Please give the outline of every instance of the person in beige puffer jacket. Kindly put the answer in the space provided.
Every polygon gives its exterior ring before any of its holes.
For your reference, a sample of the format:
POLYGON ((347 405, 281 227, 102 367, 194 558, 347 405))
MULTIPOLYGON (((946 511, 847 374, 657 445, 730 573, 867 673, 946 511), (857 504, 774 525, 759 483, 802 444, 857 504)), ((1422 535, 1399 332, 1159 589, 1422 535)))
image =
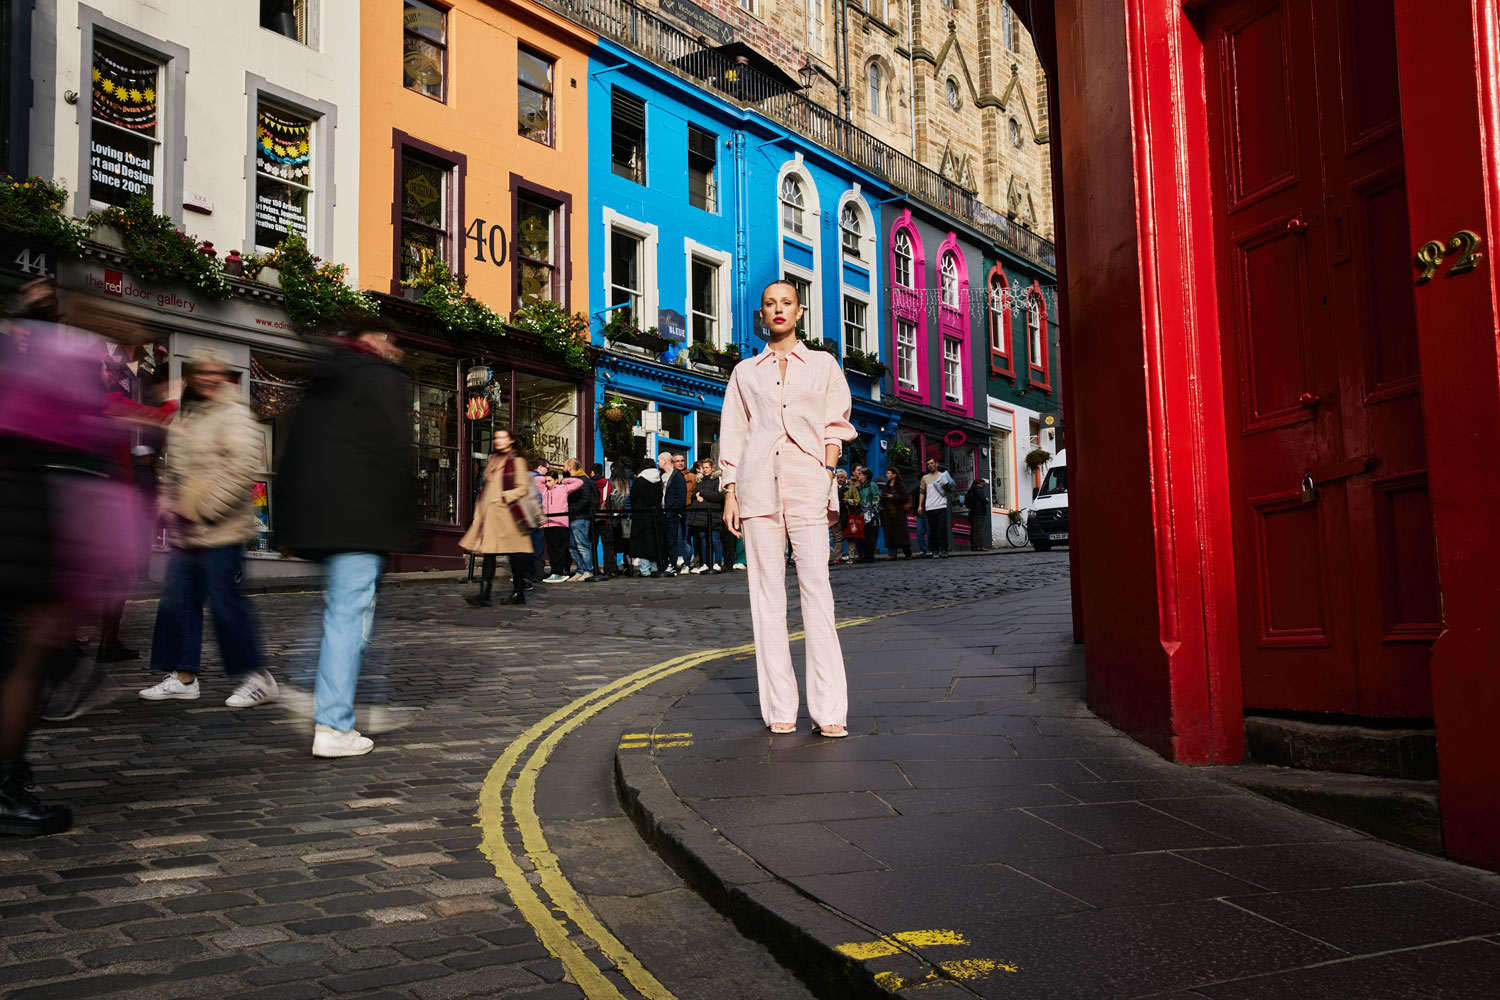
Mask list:
POLYGON ((152 645, 151 669, 166 672, 162 681, 139 692, 146 701, 198 699, 204 600, 209 603, 226 673, 241 682, 225 703, 232 708, 254 707, 277 699, 277 684, 264 667, 256 623, 240 587, 244 548, 256 531, 251 491, 261 442, 256 424, 239 393, 225 359, 218 352, 200 351, 185 365, 186 383, 181 410, 169 433, 167 474, 160 494, 163 512, 168 521, 171 549, 161 590, 152 645))

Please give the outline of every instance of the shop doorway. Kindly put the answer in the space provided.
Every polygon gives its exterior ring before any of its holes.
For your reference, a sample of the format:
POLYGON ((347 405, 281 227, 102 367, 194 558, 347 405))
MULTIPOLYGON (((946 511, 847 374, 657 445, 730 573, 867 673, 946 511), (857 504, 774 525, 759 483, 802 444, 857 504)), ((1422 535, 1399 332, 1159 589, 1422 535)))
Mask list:
POLYGON ((1202 24, 1214 193, 1217 278, 1245 708, 1400 717, 1430 716, 1429 652, 1440 622, 1436 552, 1428 494, 1397 69, 1393 0, 1219 0, 1204 11, 1202 24))

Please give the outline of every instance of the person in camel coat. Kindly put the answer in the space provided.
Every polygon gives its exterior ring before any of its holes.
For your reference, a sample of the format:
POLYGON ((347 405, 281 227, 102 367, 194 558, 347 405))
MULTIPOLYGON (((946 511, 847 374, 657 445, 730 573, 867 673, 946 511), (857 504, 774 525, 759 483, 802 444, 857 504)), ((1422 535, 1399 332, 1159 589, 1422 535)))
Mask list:
POLYGON ((483 491, 476 505, 473 523, 458 544, 463 550, 483 555, 479 593, 465 598, 468 603, 476 607, 492 605, 492 586, 498 554, 508 554, 512 583, 512 594, 501 599, 502 604, 525 605, 526 568, 533 552, 530 527, 526 525, 520 502, 535 494, 535 487, 525 459, 517 453, 509 428, 498 428, 493 435, 494 450, 485 467, 483 491))

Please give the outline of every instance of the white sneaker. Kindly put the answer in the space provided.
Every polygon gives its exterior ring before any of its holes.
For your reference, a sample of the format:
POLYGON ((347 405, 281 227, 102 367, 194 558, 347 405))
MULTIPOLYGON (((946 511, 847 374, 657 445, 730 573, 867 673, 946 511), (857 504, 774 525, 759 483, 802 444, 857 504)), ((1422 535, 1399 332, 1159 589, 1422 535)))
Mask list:
POLYGON ((316 725, 312 753, 316 757, 329 758, 355 756, 366 754, 373 750, 374 742, 353 729, 344 732, 325 725, 316 725))
POLYGON ((226 706, 235 709, 254 707, 276 701, 279 697, 278 685, 268 671, 261 669, 248 674, 232 695, 225 702, 226 706))
POLYGON ((693 575, 701 575, 710 572, 710 567, 706 565, 702 565, 690 571, 693 575))
POLYGON ((740 571, 745 571, 747 568, 744 563, 735 563, 732 567, 733 570, 740 571))
POLYGON ((185 684, 178 680, 175 672, 169 672, 159 683, 139 691, 139 698, 153 701, 168 700, 197 700, 200 696, 200 687, 196 678, 189 684, 185 684))
POLYGON ((554 574, 542 580, 541 582, 550 584, 554 583, 567 582, 569 578, 561 575, 562 574, 554 574))

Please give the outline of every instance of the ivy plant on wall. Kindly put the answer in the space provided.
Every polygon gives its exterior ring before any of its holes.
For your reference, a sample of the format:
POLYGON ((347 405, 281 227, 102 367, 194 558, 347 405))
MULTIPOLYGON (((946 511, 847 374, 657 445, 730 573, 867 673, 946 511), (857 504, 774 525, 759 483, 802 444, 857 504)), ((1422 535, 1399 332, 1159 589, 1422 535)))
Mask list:
POLYGON ((524 305, 512 315, 511 326, 539 337, 548 348, 561 356, 567 365, 578 370, 587 370, 592 366, 587 349, 589 342, 589 318, 583 314, 569 314, 560 304, 550 300, 540 299, 524 305))
POLYGON ((68 193, 60 186, 42 178, 33 176, 18 180, 0 172, 0 230, 31 238, 50 247, 59 254, 70 257, 79 255, 81 240, 89 234, 89 225, 67 216, 63 212, 68 193))
POLYGON ((310 253, 304 237, 293 235, 284 240, 278 248, 265 255, 251 258, 245 262, 245 276, 255 278, 263 268, 272 267, 278 272, 288 318, 298 326, 311 329, 335 327, 374 310, 374 304, 366 294, 351 287, 346 281, 347 266, 322 260, 310 253))
POLYGON ((506 334, 506 319, 466 291, 466 277, 454 275, 446 262, 434 259, 416 277, 402 282, 403 286, 412 288, 419 293, 419 301, 430 308, 442 326, 450 332, 481 332, 500 338, 506 334))
POLYGON ((91 228, 103 226, 114 229, 120 235, 125 268, 142 280, 179 282, 193 287, 213 298, 226 299, 232 290, 225 280, 223 266, 216 258, 212 247, 179 230, 169 217, 156 214, 150 200, 143 197, 131 200, 125 207, 113 206, 88 214, 87 221, 91 228))

